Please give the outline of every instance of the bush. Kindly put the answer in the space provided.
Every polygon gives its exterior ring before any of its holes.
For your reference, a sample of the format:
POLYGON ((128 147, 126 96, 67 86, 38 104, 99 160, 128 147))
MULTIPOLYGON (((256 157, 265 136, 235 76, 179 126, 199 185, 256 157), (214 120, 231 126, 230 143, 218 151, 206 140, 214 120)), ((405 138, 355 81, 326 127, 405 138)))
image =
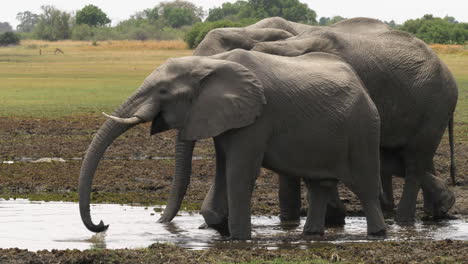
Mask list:
POLYGON ((187 33, 184 38, 184 41, 188 44, 189 48, 193 49, 197 47, 198 45, 210 31, 217 28, 236 27, 241 27, 257 22, 254 20, 249 20, 237 22, 226 20, 219 20, 221 21, 209 22, 201 22, 194 25, 187 33))
POLYGON ((71 38, 74 40, 88 40, 92 39, 93 35, 93 30, 89 25, 85 24, 80 24, 73 27, 71 35, 71 38))
POLYGON ((468 23, 450 22, 450 20, 432 16, 433 15, 425 15, 421 18, 417 19, 411 19, 406 21, 402 26, 398 28, 399 30, 406 31, 413 34, 417 37, 430 44, 434 43, 443 44, 459 44, 464 45, 468 40, 468 23))
POLYGON ((0 46, 14 45, 18 45, 20 42, 20 37, 16 34, 12 32, 6 32, 2 34, 0 34, 0 46))

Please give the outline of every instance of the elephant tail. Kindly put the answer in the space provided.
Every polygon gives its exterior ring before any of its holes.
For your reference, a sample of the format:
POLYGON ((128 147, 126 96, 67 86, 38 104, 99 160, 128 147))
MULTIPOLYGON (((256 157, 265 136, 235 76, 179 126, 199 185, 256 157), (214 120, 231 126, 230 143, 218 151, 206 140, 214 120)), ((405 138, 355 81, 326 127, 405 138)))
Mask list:
POLYGON ((456 185, 456 169, 455 158, 454 139, 453 132, 454 118, 454 114, 452 113, 449 120, 448 125, 448 131, 450 150, 450 157, 451 161, 450 168, 450 174, 452 181, 453 185, 456 185))

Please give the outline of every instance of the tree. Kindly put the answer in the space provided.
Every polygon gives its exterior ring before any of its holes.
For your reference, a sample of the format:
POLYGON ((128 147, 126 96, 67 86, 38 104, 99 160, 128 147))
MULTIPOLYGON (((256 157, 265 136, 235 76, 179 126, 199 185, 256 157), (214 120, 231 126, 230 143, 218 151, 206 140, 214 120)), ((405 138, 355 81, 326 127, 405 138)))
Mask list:
POLYGON ((14 45, 18 45, 20 41, 20 39, 18 35, 10 31, 11 32, 6 32, 2 34, 0 34, 0 46, 14 45))
POLYGON ((12 27, 11 26, 8 22, 0 22, 0 33, 9 32, 13 31, 12 27))
POLYGON ((309 8, 307 4, 302 3, 298 0, 249 0, 249 5, 251 11, 241 15, 243 17, 247 17, 264 18, 269 17, 278 16, 291 21, 309 24, 317 24, 315 11, 309 8))
POLYGON ((43 13, 39 15, 39 20, 35 28, 35 32, 38 38, 47 40, 51 40, 68 39, 70 34, 70 30, 69 26, 70 20, 70 14, 59 10, 52 6, 41 6, 42 11, 43 13))
POLYGON ((385 25, 386 24, 393 29, 395 29, 399 26, 394 22, 396 21, 392 20, 390 21, 384 21, 385 25))
POLYGON ((76 22, 78 25, 81 24, 86 24, 90 26, 102 26, 110 23, 111 21, 108 17, 99 7, 92 5, 87 5, 76 13, 76 22))
POLYGON ((249 18, 262 19, 268 17, 278 16, 291 21, 309 24, 317 24, 315 11, 309 8, 307 4, 302 3, 298 0, 249 0, 248 2, 244 1, 238 1, 232 4, 228 3, 223 4, 221 7, 211 9, 208 16, 207 21, 214 21, 224 19, 239 21, 239 20, 249 18))
POLYGON ((339 16, 334 16, 332 17, 321 17, 318 24, 321 26, 326 26, 331 25, 346 19, 346 18, 339 16))
POLYGON ((455 24, 459 23, 454 17, 446 15, 443 19, 448 22, 454 24, 455 24))
POLYGON ((248 3, 249 2, 243 1, 238 1, 234 3, 228 3, 230 2, 223 3, 221 7, 216 7, 212 9, 209 10, 209 14, 206 20, 206 21, 210 22, 222 20, 229 20, 236 21, 240 20, 239 14, 240 14, 243 9, 249 8, 248 3))
POLYGON ((439 18, 429 14, 430 15, 425 15, 421 18, 408 20, 400 27, 398 29, 412 33, 417 37, 428 43, 451 44, 464 44, 468 39, 468 23, 459 23, 452 17, 439 18))
POLYGON ((17 13, 16 18, 20 23, 16 28, 18 32, 32 32, 39 20, 39 16, 29 11, 23 11, 25 12, 21 12, 17 13))
POLYGON ((201 19, 204 15, 203 9, 194 5, 194 4, 186 1, 178 0, 168 2, 163 2, 156 6, 152 11, 148 11, 147 13, 151 18, 162 19, 163 23, 169 26, 174 28, 178 28, 187 25, 192 25, 196 23, 201 21, 201 19))

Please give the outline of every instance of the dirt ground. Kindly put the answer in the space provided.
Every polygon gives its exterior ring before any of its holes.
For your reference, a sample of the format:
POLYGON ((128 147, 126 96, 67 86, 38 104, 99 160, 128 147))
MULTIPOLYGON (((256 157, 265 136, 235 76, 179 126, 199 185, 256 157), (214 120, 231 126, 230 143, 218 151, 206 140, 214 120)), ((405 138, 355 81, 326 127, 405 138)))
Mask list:
MULTIPOLYGON (((77 201, 77 184, 81 162, 87 147, 104 118, 99 116, 76 116, 71 118, 43 119, 17 118, 0 117, 0 197, 23 197, 38 200, 58 200, 77 201), (45 157, 61 157, 67 162, 36 163, 20 161, 26 159, 36 159, 45 157), (19 161, 12 164, 1 163, 3 161, 19 161)), ((0 263, 149 263, 164 263, 168 261, 175 263, 211 263, 220 260, 230 262, 240 261, 281 259, 302 260, 311 256, 328 260, 333 252, 349 263, 363 262, 368 263, 407 263, 411 260, 428 263, 468 263, 468 242, 445 241, 435 242, 426 242, 343 244, 337 245, 325 244, 297 253, 298 249, 271 251, 261 249, 249 250, 233 250, 219 252, 215 249, 198 252, 189 251, 165 245, 156 245, 144 250, 109 250, 80 252, 75 250, 67 251, 43 251, 36 253, 13 249, 0 251, 0 263), (167 255, 168 247, 172 253, 167 255)), ((142 125, 133 129, 116 141, 106 153, 105 159, 100 164, 93 186, 93 201, 132 204, 165 204, 174 169, 174 161, 169 158, 174 156, 174 144, 175 132, 171 131, 153 136, 149 136, 149 126, 142 125)), ((458 168, 457 181, 461 184, 451 187, 449 175, 448 142, 444 137, 435 158, 437 176, 443 179, 456 194, 456 202, 449 214, 457 216, 468 215, 468 145, 460 143, 456 144, 456 159, 458 168)), ((215 168, 212 140, 204 140, 197 143, 194 155, 192 180, 183 207, 189 210, 198 210, 211 184, 215 168)), ((279 211, 277 195, 278 191, 278 177, 270 171, 264 169, 257 181, 252 204, 253 214, 277 215, 279 211)), ((350 215, 363 215, 356 196, 340 185, 340 197, 344 202, 350 215)), ((403 180, 395 178, 394 187, 397 202, 401 194, 403 180)), ((417 205, 418 217, 422 217, 422 198, 420 194, 417 205)))

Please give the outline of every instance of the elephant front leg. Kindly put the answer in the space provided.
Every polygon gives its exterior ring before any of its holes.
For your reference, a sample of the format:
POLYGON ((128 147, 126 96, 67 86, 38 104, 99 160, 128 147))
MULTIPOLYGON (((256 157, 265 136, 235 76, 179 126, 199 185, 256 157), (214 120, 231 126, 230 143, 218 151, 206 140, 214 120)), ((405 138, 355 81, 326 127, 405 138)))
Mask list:
POLYGON ((235 140, 229 140, 230 143, 226 153, 226 181, 229 213, 228 222, 230 235, 230 239, 237 240, 247 240, 251 238, 251 199, 255 181, 260 171, 263 157, 263 152, 249 143, 245 142, 245 144, 239 143, 234 143, 235 140))
POLYGON ((279 195, 280 215, 281 225, 295 225, 299 224, 300 220, 301 200, 301 185, 300 178, 294 177, 289 177, 285 175, 279 175, 279 195))
POLYGON ((216 173, 215 177, 214 182, 204 200, 201 209, 201 213, 205 221, 207 226, 214 229, 219 232, 223 236, 229 236, 228 219, 228 205, 227 200, 226 177, 226 158, 219 145, 215 141, 216 159, 216 173))

